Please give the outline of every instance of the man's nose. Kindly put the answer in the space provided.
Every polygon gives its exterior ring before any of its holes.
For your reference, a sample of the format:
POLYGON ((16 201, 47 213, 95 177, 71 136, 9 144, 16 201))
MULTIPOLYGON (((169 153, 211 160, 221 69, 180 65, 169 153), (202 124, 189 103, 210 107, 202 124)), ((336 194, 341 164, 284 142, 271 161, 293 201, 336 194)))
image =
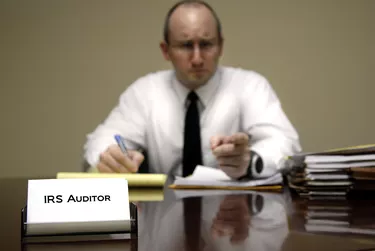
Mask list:
POLYGON ((192 63, 194 67, 199 67, 203 65, 203 61, 202 52, 199 46, 200 45, 195 45, 194 48, 192 58, 192 63))

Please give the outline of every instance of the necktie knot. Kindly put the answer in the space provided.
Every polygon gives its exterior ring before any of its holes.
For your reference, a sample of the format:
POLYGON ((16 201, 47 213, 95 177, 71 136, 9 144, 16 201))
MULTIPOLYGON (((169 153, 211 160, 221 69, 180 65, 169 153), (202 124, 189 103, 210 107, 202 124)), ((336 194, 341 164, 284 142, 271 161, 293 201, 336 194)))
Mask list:
POLYGON ((189 101, 194 102, 198 100, 199 98, 197 94, 193 91, 192 91, 188 94, 187 98, 189 101))

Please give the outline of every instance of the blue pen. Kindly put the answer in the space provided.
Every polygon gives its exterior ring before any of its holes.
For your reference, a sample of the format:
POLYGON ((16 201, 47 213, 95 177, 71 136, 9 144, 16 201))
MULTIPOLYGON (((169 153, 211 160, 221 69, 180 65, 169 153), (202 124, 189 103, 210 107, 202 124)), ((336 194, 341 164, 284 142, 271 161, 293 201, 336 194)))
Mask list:
POLYGON ((122 136, 117 134, 117 135, 114 136, 115 139, 122 152, 126 155, 128 155, 128 152, 124 142, 122 136))

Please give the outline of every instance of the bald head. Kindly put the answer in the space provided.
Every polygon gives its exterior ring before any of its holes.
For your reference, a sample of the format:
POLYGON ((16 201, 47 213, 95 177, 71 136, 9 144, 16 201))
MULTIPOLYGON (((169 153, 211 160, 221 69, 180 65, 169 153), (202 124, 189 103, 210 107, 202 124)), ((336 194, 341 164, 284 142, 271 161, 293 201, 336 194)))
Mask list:
POLYGON ((216 32, 215 37, 216 35, 221 42, 222 38, 221 24, 219 19, 215 12, 209 4, 203 1, 195 0, 185 0, 177 3, 169 10, 165 20, 164 29, 164 41, 168 44, 170 41, 170 34, 176 31, 180 31, 180 29, 184 27, 195 28, 200 25, 204 25, 208 29, 212 30, 216 32))

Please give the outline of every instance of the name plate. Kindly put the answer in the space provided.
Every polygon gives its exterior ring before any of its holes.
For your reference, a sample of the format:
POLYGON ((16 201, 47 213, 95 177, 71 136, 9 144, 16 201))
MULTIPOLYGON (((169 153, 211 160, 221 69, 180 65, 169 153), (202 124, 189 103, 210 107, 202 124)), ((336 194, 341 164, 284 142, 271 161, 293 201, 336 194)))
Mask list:
POLYGON ((49 235, 78 233, 127 232, 131 230, 131 221, 128 190, 128 184, 126 180, 121 178, 110 178, 108 179, 58 179, 28 180, 28 187, 26 234, 31 235, 49 235))

